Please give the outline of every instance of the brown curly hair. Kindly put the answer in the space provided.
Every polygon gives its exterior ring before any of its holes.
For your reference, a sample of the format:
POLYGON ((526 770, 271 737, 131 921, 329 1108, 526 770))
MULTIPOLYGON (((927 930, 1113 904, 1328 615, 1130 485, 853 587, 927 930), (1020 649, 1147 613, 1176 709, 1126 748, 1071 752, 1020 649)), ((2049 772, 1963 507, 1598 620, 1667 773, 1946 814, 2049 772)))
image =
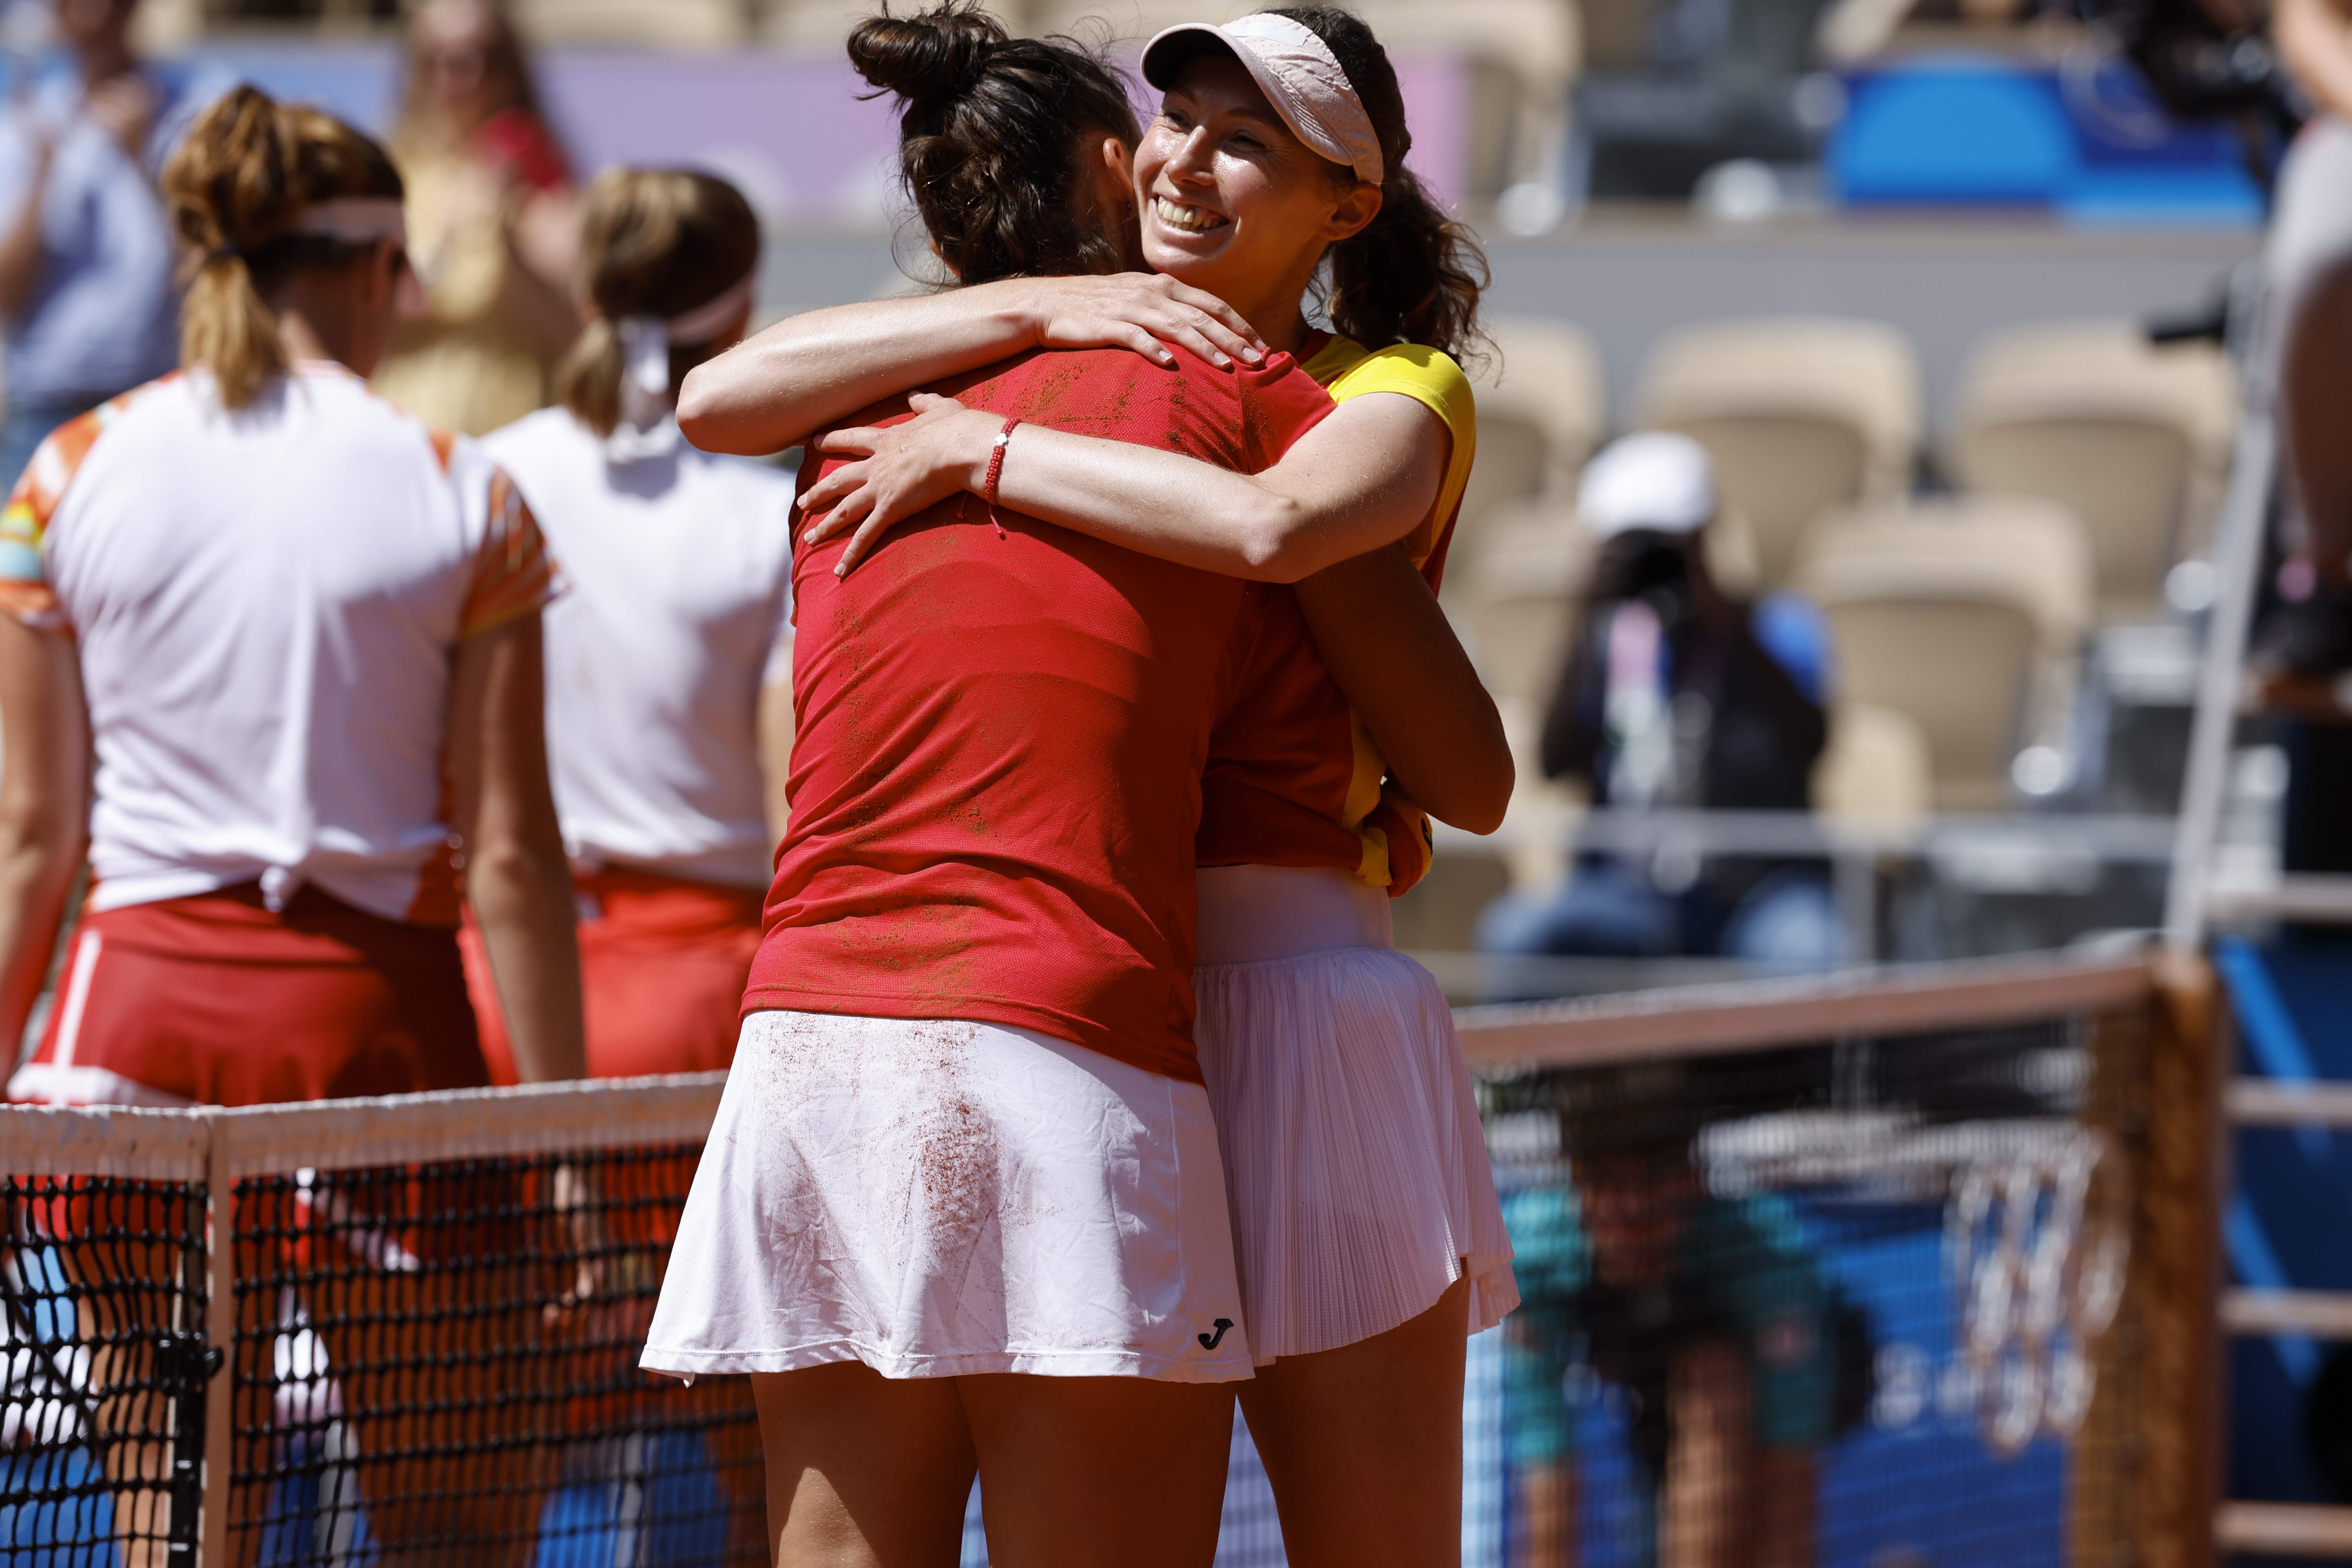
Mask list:
POLYGON ((967 285, 1012 277, 1108 273, 1121 268, 1125 258, 1097 226, 1074 219, 1080 187, 1078 150, 1090 136, 1115 135, 1132 148, 1140 132, 1121 80, 1099 57, 1069 38, 1015 39, 974 0, 949 0, 933 9, 904 17, 884 12, 858 25, 848 39, 849 58, 867 83, 901 100, 900 174, 942 261, 967 285))

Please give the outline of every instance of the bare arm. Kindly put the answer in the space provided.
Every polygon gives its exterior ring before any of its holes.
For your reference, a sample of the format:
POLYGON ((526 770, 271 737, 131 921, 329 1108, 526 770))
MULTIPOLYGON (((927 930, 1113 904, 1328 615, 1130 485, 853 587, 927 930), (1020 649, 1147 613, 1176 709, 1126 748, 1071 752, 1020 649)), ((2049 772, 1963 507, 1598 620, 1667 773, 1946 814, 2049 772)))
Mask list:
POLYGON ((544 700, 541 621, 535 612, 473 637, 459 648, 453 684, 449 742, 457 830, 465 846, 467 895, 478 923, 511 1037, 518 1072, 525 1082, 575 1079, 586 1075, 574 892, 548 779, 543 725, 544 700))
POLYGON ((788 666, 780 679, 771 680, 760 692, 757 719, 758 745, 762 774, 765 812, 772 851, 782 842, 789 819, 788 778, 796 723, 792 684, 788 666))
MULTIPOLYGON (((1434 506, 1451 452, 1451 436, 1440 417, 1415 398, 1385 391, 1351 398, 1296 442, 1274 466, 1253 477, 1175 453, 1030 426, 1019 426, 1006 447, 996 492, 1003 503, 1023 512, 1171 563, 1255 580, 1290 583, 1404 537, 1434 506)), ((916 394, 917 418, 899 426, 833 431, 817 445, 823 452, 864 454, 827 475, 803 496, 814 542, 856 528, 837 570, 845 574, 899 521, 961 490, 982 493, 1003 420, 945 398, 916 394)))
POLYGON ((1659 1568, 1725 1568, 1753 1562, 1748 1504, 1756 1480, 1752 1375, 1746 1359, 1727 1342, 1708 1340, 1678 1352, 1668 1371, 1668 1398, 1673 1439, 1659 1487, 1657 1515, 1659 1568))
POLYGON ((1501 719, 1426 583, 1401 548, 1389 545, 1325 569, 1297 584, 1298 600, 1324 662, 1377 743, 1397 784, 1412 801, 1441 820, 1483 835, 1499 826, 1514 787, 1514 767, 1501 719))
POLYGON ((677 412, 688 440, 705 450, 760 457, 802 444, 808 436, 886 397, 1038 347, 1124 346, 1169 363, 1168 342, 1183 345, 1213 363, 1262 358, 1263 345, 1238 314, 1214 297, 1156 274, 1128 273, 1101 278, 1011 279, 930 295, 834 307, 787 318, 690 371, 683 384, 677 412))
POLYGON ((47 974, 58 928, 86 841, 89 744, 87 714, 72 644, 0 616, 0 749, 5 759, 0 773, 0 1060, 10 1061, 47 974))
POLYGON ((2352 120, 2352 6, 2342 0, 2277 0, 2273 25, 2273 36, 2283 61, 2293 78, 2322 108, 2342 119, 2352 120))

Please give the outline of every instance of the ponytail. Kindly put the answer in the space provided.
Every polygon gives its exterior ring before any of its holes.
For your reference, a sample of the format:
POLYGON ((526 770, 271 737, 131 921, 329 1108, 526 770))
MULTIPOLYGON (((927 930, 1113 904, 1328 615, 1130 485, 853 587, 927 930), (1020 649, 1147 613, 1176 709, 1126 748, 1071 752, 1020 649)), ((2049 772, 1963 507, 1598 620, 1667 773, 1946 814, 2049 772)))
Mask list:
POLYGON ((1340 65, 1379 136, 1385 172, 1381 212, 1361 232, 1329 247, 1323 305, 1335 331, 1374 349, 1402 342, 1425 343, 1459 360, 1475 354, 1486 344, 1477 319, 1480 298, 1491 277, 1485 256, 1467 228, 1446 216, 1404 163, 1412 140, 1393 66, 1371 29, 1358 16, 1334 5, 1281 7, 1273 12, 1305 26, 1323 40, 1340 65))
MULTIPOLYGON (((625 354, 617 322, 644 316, 666 321, 713 304, 751 277, 758 263, 761 237, 757 216, 737 187, 712 175, 680 169, 614 169, 599 175, 586 189, 582 219, 582 268, 593 314, 558 366, 553 379, 557 400, 599 436, 610 436, 623 419, 625 354)), ((685 334, 669 345, 668 386, 672 397, 687 372, 717 351, 716 330, 698 336, 685 334)))
POLYGON ((200 258, 182 307, 182 364, 210 367, 226 405, 234 408, 248 405, 268 381, 288 369, 276 316, 261 297, 247 258, 233 249, 220 248, 200 258))
POLYGON ((268 296, 297 268, 349 266, 373 249, 320 235, 292 232, 305 207, 339 197, 402 198, 401 179, 382 148, 362 133, 312 107, 281 104, 249 85, 234 90, 201 116, 164 170, 162 184, 175 229, 192 254, 194 269, 182 310, 182 363, 209 369, 226 407, 247 407, 288 365, 268 296))

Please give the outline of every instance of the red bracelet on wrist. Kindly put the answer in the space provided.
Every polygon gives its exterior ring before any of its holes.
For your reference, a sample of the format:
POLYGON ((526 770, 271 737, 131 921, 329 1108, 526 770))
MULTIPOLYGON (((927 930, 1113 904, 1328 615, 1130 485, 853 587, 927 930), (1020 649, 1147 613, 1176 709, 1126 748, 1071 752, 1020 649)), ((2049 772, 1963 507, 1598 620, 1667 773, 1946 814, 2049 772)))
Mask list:
POLYGON ((1007 417, 993 443, 982 493, 990 519, 1001 539, 1007 535, 997 512, 998 490, 1007 448, 1013 431, 1021 421, 1017 416, 1007 417))

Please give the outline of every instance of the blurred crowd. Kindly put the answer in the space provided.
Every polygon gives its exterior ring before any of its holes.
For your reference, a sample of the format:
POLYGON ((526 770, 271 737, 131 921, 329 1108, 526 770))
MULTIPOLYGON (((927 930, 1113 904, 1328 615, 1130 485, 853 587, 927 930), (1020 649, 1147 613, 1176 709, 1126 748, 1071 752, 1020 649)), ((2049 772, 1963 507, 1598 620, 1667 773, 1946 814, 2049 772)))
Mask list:
MULTIPOLYGON (((218 70, 140 58, 131 47, 140 0, 57 0, 56 49, 21 79, 0 136, 0 314, 5 320, 7 419, 0 428, 0 464, 11 483, 50 429, 179 363, 179 253, 155 185, 163 167, 199 112, 236 83, 218 70)), ((541 112, 523 45, 511 17, 488 0, 434 0, 415 9, 407 24, 403 96, 392 145, 407 185, 410 258, 417 286, 377 385, 387 396, 436 426, 484 434, 548 403, 551 368, 583 324, 571 282, 577 274, 579 217, 572 169, 541 112)))

